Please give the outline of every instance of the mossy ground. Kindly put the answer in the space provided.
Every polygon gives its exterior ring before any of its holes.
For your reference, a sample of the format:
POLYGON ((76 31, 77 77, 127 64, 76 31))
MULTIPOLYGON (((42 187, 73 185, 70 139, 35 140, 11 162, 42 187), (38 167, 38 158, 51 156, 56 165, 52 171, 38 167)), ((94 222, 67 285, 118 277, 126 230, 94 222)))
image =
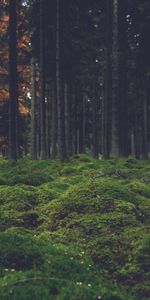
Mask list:
POLYGON ((98 299, 109 300, 146 299, 150 297, 149 273, 150 268, 149 264, 150 258, 149 252, 150 244, 149 226, 150 214, 150 167, 148 161, 139 161, 131 157, 126 159, 108 160, 95 160, 87 155, 78 155, 65 162, 61 162, 57 160, 49 161, 33 161, 25 157, 16 163, 0 158, 0 203, 1 207, 0 224, 0 299, 21 300, 42 300, 56 299, 61 300, 87 300, 98 299))

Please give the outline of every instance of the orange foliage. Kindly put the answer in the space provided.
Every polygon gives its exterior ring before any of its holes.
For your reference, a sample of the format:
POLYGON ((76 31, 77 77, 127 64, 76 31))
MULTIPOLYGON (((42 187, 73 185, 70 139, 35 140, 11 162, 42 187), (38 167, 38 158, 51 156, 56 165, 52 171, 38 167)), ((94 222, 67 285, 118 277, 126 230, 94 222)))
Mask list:
POLYGON ((26 107, 21 103, 19 103, 19 111, 21 114, 25 114, 25 115, 30 113, 30 109, 26 107))
POLYGON ((2 48, 4 49, 0 49, 0 57, 2 57, 3 61, 4 63, 4 61, 7 62, 8 62, 8 52, 6 48, 2 48))
POLYGON ((8 71, 6 70, 7 69, 0 66, 0 76, 8 75, 8 71))
POLYGON ((7 89, 0 87, 0 103, 2 101, 3 102, 8 100, 9 96, 9 91, 7 89))
MULTIPOLYGON (((27 94, 30 90, 31 73, 30 66, 29 64, 22 64, 21 62, 25 59, 26 61, 26 56, 30 50, 30 48, 29 41, 30 43, 29 36, 23 31, 23 32, 19 38, 18 43, 18 66, 17 68, 19 76, 19 81, 18 85, 19 93, 19 109, 20 113, 25 114, 31 113, 30 112, 30 111, 26 106, 25 108, 25 103, 24 99, 26 99, 27 95, 27 94)), ((5 42, 4 44, 0 43, 0 57, 3 63, 0 66, 0 75, 1 77, 5 76, 7 80, 7 84, 3 85, 3 84, 4 83, 0 82, 0 102, 5 102, 9 100, 9 82, 8 77, 9 61, 8 38, 8 33, 9 17, 6 12, 7 10, 4 9, 4 13, 1 15, 0 22, 0 34, 4 39, 5 37, 5 42)), ((18 23, 18 31, 20 34, 20 28, 24 28, 23 29, 27 26, 28 22, 26 18, 25 19, 24 11, 20 10, 19 14, 18 23), (23 27, 21 27, 22 25, 23 23, 23 27)), ((9 4, 9 0, 0 0, 0 5, 4 7, 4 8, 9 4)))
POLYGON ((18 42, 18 48, 22 50, 23 49, 24 50, 28 50, 29 44, 29 37, 25 35, 23 36, 22 36, 18 42))
POLYGON ((1 35, 5 34, 8 28, 9 16, 7 15, 3 15, 2 17, 1 15, 0 24, 0 29, 1 35))

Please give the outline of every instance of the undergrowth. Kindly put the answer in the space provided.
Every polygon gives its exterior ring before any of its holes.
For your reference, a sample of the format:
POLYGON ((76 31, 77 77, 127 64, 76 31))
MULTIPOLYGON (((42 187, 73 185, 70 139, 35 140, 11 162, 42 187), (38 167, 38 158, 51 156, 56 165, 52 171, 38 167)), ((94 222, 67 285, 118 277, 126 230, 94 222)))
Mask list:
POLYGON ((0 203, 1 207, 0 224, 0 299, 21 300, 42 300, 56 299, 61 300, 84 300, 100 299, 107 300, 146 299, 150 298, 149 275, 149 248, 150 244, 149 231, 150 209, 150 169, 148 161, 139 161, 133 158, 110 160, 95 160, 85 154, 72 157, 69 161, 62 162, 58 160, 48 161, 33 161, 25 157, 16 163, 0 158, 0 203))

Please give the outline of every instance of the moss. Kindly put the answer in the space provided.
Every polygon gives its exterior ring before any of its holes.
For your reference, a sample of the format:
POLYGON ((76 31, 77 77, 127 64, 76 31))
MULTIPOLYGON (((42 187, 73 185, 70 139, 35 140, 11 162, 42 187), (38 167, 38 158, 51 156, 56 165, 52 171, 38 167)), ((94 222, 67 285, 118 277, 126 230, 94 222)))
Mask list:
POLYGON ((51 184, 47 183, 46 183, 42 185, 36 189, 36 198, 38 202, 38 203, 43 205, 43 204, 48 202, 52 200, 53 199, 57 198, 58 194, 58 192, 53 188, 51 184))
POLYGON ((134 181, 136 180, 133 181, 128 185, 132 191, 133 191, 138 194, 148 198, 150 198, 150 186, 145 183, 141 182, 138 180, 134 181))
POLYGON ((81 155, 76 155, 71 159, 73 160, 77 160, 79 162, 89 162, 94 160, 88 155, 86 154, 79 154, 81 155))
POLYGON ((70 175, 75 174, 77 173, 77 169, 74 167, 69 166, 65 166, 60 172, 60 175, 66 176, 70 175))
POLYGON ((12 180, 11 182, 10 180, 10 184, 15 184, 20 183, 33 186, 38 186, 46 182, 49 182, 53 180, 53 177, 48 175, 46 175, 41 173, 33 172, 29 174, 23 174, 14 176, 12 180))
POLYGON ((6 181, 4 177, 2 176, 0 176, 0 185, 5 185, 6 181))
POLYGON ((36 242, 34 238, 32 238, 29 234, 25 235, 24 233, 24 235, 17 233, 13 230, 9 230, 8 232, 2 233, 0 235, 0 263, 1 269, 6 269, 6 268, 19 270, 23 270, 28 269, 39 266, 42 262, 42 251, 41 247, 43 247, 42 241, 38 246, 38 241, 36 242))
POLYGON ((18 186, 13 187, 9 186, 1 186, 0 189, 0 201, 1 205, 6 205, 7 203, 10 207, 11 209, 11 206, 17 210, 28 209, 34 206, 36 203, 35 189, 24 188, 24 185, 20 185, 18 186))
POLYGON ((100 272, 94 266, 90 259, 86 256, 84 252, 74 247, 73 248, 60 245, 45 239, 31 236, 27 231, 12 229, 0 235, 0 243, 2 246, 0 249, 0 264, 1 268, 0 289, 0 298, 3 299, 9 298, 17 300, 28 299, 69 299, 80 299, 91 300, 97 299, 100 295, 104 300, 115 299, 125 300, 125 296, 109 282, 109 289, 107 282, 104 281, 100 272))
POLYGON ((1 180, 0 193, 1 214, 0 219, 0 243, 3 244, 1 256, 5 257, 4 262, 0 258, 2 269, 0 284, 0 299, 43 299, 80 299, 97 299, 99 294, 104 300, 121 299, 130 299, 130 292, 132 288, 132 298, 145 300, 149 296, 148 272, 149 252, 149 230, 150 204, 149 199, 150 194, 148 182, 149 166, 147 161, 139 161, 133 158, 108 160, 95 160, 83 153, 64 162, 58 160, 50 161, 34 161, 24 158, 15 163, 0 159, 0 176, 1 180), (123 296, 119 289, 111 285, 111 279, 122 288, 123 296), (15 256, 11 246, 14 242, 15 256), (92 283, 93 289, 89 288, 88 283, 92 283), (16 260, 16 270, 12 272, 16 260), (75 282, 83 282, 82 287, 75 282), (124 295, 127 289, 128 295, 124 295), (35 262, 36 256, 39 260, 35 262), (106 282, 102 279, 106 277, 106 282))
MULTIPOLYGON (((54 202, 49 203, 47 207, 43 207, 43 212, 46 211, 46 212, 50 211, 50 218, 52 218, 52 224, 54 219, 56 224, 58 220, 67 216, 72 212, 75 212, 79 214, 88 212, 94 213, 98 212, 103 213, 111 211, 114 211, 115 207, 119 210, 119 205, 117 201, 118 200, 126 201, 126 203, 121 206, 130 208, 128 203, 130 199, 132 202, 136 202, 135 196, 127 187, 122 185, 114 180, 105 179, 97 180, 88 180, 82 184, 82 183, 77 185, 71 186, 68 189, 59 199, 54 202)), ((122 203, 120 202, 120 208, 122 203)), ((133 204, 132 208, 135 206, 133 204)), ((131 204, 130 207, 131 210, 131 204)))
POLYGON ((150 262, 149 264, 150 258, 149 252, 150 246, 150 240, 148 232, 146 236, 146 234, 142 234, 140 237, 138 234, 138 238, 135 239, 131 238, 133 239, 131 243, 134 244, 133 250, 129 260, 128 261, 117 274, 118 280, 119 281, 123 282, 127 287, 127 288, 134 284, 134 292, 139 295, 142 299, 149 298, 150 294, 149 278, 150 262))
POLYGON ((30 189, 24 185, 19 185, 14 187, 10 186, 1 186, 0 189, 0 202, 1 206, 0 223, 0 227, 1 231, 2 231, 12 226, 23 226, 24 221, 23 223, 24 216, 27 212, 33 209, 37 203, 36 190, 33 186, 31 189, 30 189))

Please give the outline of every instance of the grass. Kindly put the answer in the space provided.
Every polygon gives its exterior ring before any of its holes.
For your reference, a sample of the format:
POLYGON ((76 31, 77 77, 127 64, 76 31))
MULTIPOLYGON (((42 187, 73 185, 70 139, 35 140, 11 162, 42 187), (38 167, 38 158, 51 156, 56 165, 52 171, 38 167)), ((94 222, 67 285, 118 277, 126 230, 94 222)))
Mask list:
POLYGON ((95 160, 85 154, 75 156, 63 163, 58 160, 48 161, 33 161, 25 157, 16 163, 0 158, 0 203, 1 207, 0 226, 0 299, 21 300, 25 299, 46 300, 52 299, 65 300, 90 300, 94 299, 113 300, 143 300, 150 298, 149 273, 149 252, 150 240, 149 236, 150 204, 150 190, 149 179, 150 169, 148 161, 139 161, 133 158, 110 160, 95 160))

